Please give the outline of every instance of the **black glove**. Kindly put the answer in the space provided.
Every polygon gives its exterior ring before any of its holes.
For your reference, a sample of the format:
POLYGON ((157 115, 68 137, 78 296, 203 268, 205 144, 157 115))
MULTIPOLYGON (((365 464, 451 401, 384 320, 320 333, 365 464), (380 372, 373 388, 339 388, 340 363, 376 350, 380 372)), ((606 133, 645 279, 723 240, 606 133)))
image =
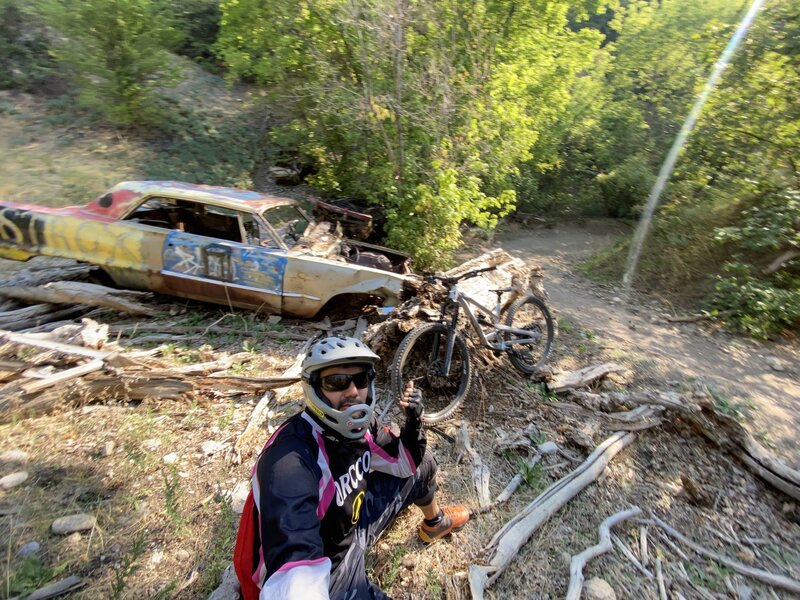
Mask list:
POLYGON ((423 403, 422 392, 418 389, 414 389, 409 396, 407 400, 408 405, 405 409, 407 419, 421 420, 424 408, 423 403))

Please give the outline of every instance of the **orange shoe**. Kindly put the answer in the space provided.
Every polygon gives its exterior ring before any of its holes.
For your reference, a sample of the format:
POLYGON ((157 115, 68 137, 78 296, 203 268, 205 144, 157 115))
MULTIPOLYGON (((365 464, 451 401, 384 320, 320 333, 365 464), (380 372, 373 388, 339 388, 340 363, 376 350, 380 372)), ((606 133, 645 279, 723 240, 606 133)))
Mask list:
POLYGON ((424 543, 429 544, 435 541, 463 528, 470 518, 470 512, 467 507, 460 505, 453 505, 442 508, 443 515, 440 521, 434 525, 428 525, 424 520, 419 530, 419 537, 424 543))

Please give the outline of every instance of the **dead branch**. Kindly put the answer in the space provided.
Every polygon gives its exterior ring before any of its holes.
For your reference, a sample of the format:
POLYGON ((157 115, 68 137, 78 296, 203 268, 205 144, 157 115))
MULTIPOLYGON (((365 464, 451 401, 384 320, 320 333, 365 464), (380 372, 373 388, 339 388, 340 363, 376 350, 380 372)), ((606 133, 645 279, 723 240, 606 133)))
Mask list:
POLYGON ((617 524, 641 513, 641 508, 633 507, 627 510, 619 512, 605 519, 598 528, 599 543, 572 557, 570 564, 570 579, 566 596, 566 600, 579 600, 584 580, 583 569, 588 561, 610 550, 612 546, 610 538, 610 529, 617 524))
POLYGON ((760 569, 748 566, 730 558, 707 549, 688 539, 679 532, 657 517, 653 516, 652 522, 671 536, 699 554, 717 561, 742 574, 759 580, 772 586, 787 590, 800 595, 800 582, 785 576, 776 574, 760 569))
MULTIPOLYGON (((94 284, 72 281, 50 282, 43 287, 12 287, 0 289, 0 295, 31 303, 70 304, 80 304, 90 306, 100 306, 135 315, 149 316, 153 315, 153 309, 128 299, 134 292, 117 290, 94 284)), ((135 292, 142 297, 151 297, 151 294, 135 292)))
MULTIPOLYGON (((275 394, 265 393, 252 412, 244 431, 239 435, 228 456, 229 461, 236 464, 241 463, 243 451, 252 441, 257 436, 264 436, 261 431, 264 420, 272 418, 272 411, 269 407, 271 394, 273 398, 273 405, 277 406, 281 400, 295 385, 291 385, 278 390, 275 394)), ((302 362, 314 338, 312 337, 307 339, 305 344, 295 358, 293 364, 279 377, 282 379, 299 381, 302 362)))
POLYGON ((489 491, 490 471, 483 461, 479 454, 473 449, 469 440, 469 435, 466 421, 462 420, 460 429, 456 437, 456 448, 458 454, 469 456, 472 464, 472 478, 478 497, 479 505, 481 509, 488 507, 491 503, 489 491))
MULTIPOLYGON (((250 331, 241 328, 209 326, 166 326, 155 324, 140 324, 134 325, 113 325, 109 327, 109 333, 123 335, 131 337, 143 332, 155 331, 167 334, 199 334, 203 335, 212 334, 263 337, 275 339, 284 339, 296 341, 306 341, 309 336, 287 332, 265 331, 250 331)), ((142 341, 135 337, 133 341, 142 341)))
POLYGON ((572 389, 584 387, 595 381, 600 379, 611 373, 616 373, 621 372, 625 369, 615 363, 604 363, 602 364, 590 366, 576 371, 559 374, 555 380, 546 384, 549 390, 556 393, 572 389))
POLYGON ((87 363, 60 372, 40 380, 25 383, 20 386, 20 390, 24 393, 28 394, 40 391, 47 388, 99 370, 103 368, 104 364, 103 359, 95 359, 87 363))
POLYGON ((661 558, 657 556, 655 559, 655 565, 656 579, 658 587, 660 600, 667 600, 666 588, 662 570, 661 558))
POLYGON ((13 343, 37 347, 60 352, 65 354, 89 357, 94 359, 107 357, 110 353, 86 348, 82 346, 61 343, 39 337, 35 337, 40 334, 23 334, 0 330, 0 338, 13 343))
POLYGON ((602 443, 579 467, 563 478, 549 487, 520 513, 504 525, 491 540, 487 549, 492 554, 487 566, 470 565, 469 572, 470 588, 474 599, 482 599, 485 588, 496 580, 534 532, 558 510, 599 476, 604 470, 612 458, 635 439, 634 433, 617 432, 602 443))
POLYGON ((654 577, 652 572, 651 572, 643 566, 624 542, 616 536, 612 534, 611 538, 614 544, 631 564, 648 579, 652 581, 654 577))

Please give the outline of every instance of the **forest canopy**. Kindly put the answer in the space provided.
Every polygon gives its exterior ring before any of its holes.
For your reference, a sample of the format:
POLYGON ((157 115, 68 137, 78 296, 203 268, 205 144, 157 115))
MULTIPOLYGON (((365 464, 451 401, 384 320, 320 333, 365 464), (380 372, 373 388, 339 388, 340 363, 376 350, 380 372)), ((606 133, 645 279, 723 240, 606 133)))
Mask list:
MULTIPOLYGON (((684 119, 751 2, 722 0, 537 1, 533 0, 287 0, 189 0, 178 7, 163 0, 86 0, 78 6, 64 0, 0 0, 0 87, 36 93, 56 88, 75 95, 77 105, 117 127, 187 138, 198 134, 192 116, 181 115, 165 91, 182 77, 180 56, 253 91, 261 100, 267 126, 243 137, 241 128, 230 128, 229 148, 241 140, 238 163, 253 165, 266 155, 303 165, 307 183, 318 193, 384 209, 387 244, 412 253, 420 270, 448 266, 461 243, 464 226, 493 229, 501 219, 519 214, 565 220, 597 216, 635 220, 684 119)), ((767 336, 800 327, 800 203, 797 159, 800 142, 800 6, 790 0, 767 0, 713 93, 679 158, 663 196, 634 281, 638 288, 677 296, 750 335, 767 336)), ((626 247, 624 243, 609 256, 594 258, 585 268, 594 276, 621 277, 626 247)), ((207 183, 229 183, 221 166, 187 172, 187 178, 207 183)))

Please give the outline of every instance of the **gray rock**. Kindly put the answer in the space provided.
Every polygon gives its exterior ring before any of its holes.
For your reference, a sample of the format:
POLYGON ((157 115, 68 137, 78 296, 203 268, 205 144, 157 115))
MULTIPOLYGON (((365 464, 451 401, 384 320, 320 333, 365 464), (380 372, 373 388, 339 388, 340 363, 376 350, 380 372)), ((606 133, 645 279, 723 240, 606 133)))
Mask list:
POLYGON ((785 367, 780 359, 776 357, 772 356, 767 356, 765 359, 766 364, 772 369, 777 372, 781 372, 785 371, 785 367))
POLYGON ((29 475, 26 471, 20 471, 8 475, 4 477, 0 478, 0 488, 7 490, 15 487, 22 484, 28 479, 29 475))
POLYGON ((96 519, 93 515, 85 514, 76 514, 59 518, 54 521, 51 526, 52 533, 59 535, 67 535, 76 532, 92 529, 96 524, 96 519))
POLYGON ((201 443, 201 449, 202 453, 206 456, 210 456, 218 452, 225 447, 224 443, 217 441, 209 440, 201 443))
POLYGON ((7 464, 24 464, 28 462, 29 458, 28 453, 18 449, 13 449, 3 452, 0 456, 0 463, 7 464))
POLYGON ((239 481, 236 485, 231 493, 231 507, 234 513, 241 515, 243 511, 246 500, 250 490, 250 481, 239 481))
POLYGON ((176 453, 170 453, 162 457, 162 461, 166 464, 173 464, 177 462, 179 457, 176 453))
POLYGON ((102 457, 110 457, 113 453, 115 448, 115 444, 113 440, 109 440, 104 443, 101 453, 102 457))
POLYGON ((559 446, 555 442, 549 441, 537 446, 538 452, 542 454, 548 454, 556 452, 559 450, 559 446))
POLYGON ((17 552, 18 556, 23 557, 23 558, 38 553, 41 547, 39 543, 35 541, 31 541, 23 545, 17 552))
POLYGON ((583 595, 587 600, 616 600, 616 595, 613 589, 608 582, 600 578, 596 577, 590 579, 584 584, 583 595))
POLYGON ((238 600, 239 596, 240 586, 232 565, 230 565, 224 571, 221 584, 214 590, 208 598, 208 600, 238 600))

